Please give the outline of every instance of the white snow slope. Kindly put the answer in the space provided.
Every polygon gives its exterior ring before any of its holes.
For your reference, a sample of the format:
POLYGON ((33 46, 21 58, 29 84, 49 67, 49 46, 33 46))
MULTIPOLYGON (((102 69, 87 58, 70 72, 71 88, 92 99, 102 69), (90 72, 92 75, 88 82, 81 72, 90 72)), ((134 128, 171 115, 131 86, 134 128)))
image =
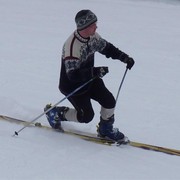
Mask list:
MULTIPOLYGON (((180 149, 180 116, 179 112, 180 102, 179 94, 180 88, 180 2, 171 0, 149 0, 145 1, 139 0, 51 0, 33 0, 29 1, 19 0, 0 0, 0 114, 12 116, 30 121, 42 113, 45 105, 50 102, 54 104, 64 97, 58 90, 61 51, 64 41, 75 30, 74 16, 80 9, 90 9, 98 15, 98 27, 97 32, 103 37, 127 53, 135 59, 136 63, 132 70, 128 72, 120 93, 115 114, 116 120, 115 125, 132 140, 173 148, 180 149)), ((81 180, 88 179, 92 180, 107 179, 151 179, 180 179, 180 157, 168 155, 161 153, 148 151, 126 146, 118 147, 112 147, 95 144, 70 136, 35 128, 26 128, 16 137, 12 137, 15 130, 19 130, 23 126, 0 121, 0 179, 4 180, 29 179, 74 179, 81 180)), ((96 58, 96 66, 105 65, 109 66, 110 73, 103 78, 107 86, 112 92, 116 96, 126 65, 119 61, 108 59, 97 53, 96 58)), ((87 132, 96 132, 96 125, 99 121, 99 115, 100 107, 97 103, 93 102, 96 115, 93 121, 89 124, 63 123, 64 128, 78 129, 87 132)), ((37 121, 48 125, 45 115, 37 121)), ((61 105, 72 106, 66 99, 61 105)))

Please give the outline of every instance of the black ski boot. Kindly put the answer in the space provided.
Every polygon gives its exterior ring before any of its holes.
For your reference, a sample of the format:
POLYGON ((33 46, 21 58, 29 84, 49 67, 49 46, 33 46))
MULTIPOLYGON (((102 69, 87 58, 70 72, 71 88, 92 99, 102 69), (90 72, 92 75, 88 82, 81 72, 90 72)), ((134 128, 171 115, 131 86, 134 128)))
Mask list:
POLYGON ((99 136, 102 137, 106 138, 119 142, 124 142, 125 138, 124 134, 120 132, 118 128, 113 128, 114 120, 114 115, 110 117, 109 120, 103 120, 102 117, 100 119, 99 126, 97 130, 99 136))
POLYGON ((60 106, 56 107, 56 108, 58 112, 58 115, 60 119, 60 121, 67 121, 67 119, 65 117, 66 112, 70 109, 69 108, 64 106, 60 106))

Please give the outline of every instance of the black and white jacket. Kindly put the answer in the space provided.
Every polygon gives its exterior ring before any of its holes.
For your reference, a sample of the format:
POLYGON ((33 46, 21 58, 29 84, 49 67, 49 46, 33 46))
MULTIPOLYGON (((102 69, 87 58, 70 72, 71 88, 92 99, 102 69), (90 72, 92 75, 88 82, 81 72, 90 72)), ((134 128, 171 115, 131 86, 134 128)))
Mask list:
MULTIPOLYGON (((76 30, 66 41, 63 47, 62 53, 62 57, 60 77, 59 88, 62 93, 67 95, 68 94, 83 84, 87 81, 92 78, 92 69, 94 66, 94 56, 95 52, 98 52, 104 55, 106 55, 107 58, 111 57, 113 59, 120 59, 121 57, 124 53, 101 37, 98 33, 96 33, 92 36, 86 39, 80 36, 80 35, 76 30)), ((90 83, 88 87, 88 85, 80 91, 86 91, 90 85, 90 83)))

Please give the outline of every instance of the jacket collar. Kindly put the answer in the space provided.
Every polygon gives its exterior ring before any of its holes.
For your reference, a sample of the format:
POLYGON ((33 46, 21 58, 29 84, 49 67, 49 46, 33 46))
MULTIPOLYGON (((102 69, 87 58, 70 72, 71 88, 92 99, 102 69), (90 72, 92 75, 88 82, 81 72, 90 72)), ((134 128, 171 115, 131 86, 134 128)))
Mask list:
POLYGON ((74 32, 74 36, 80 41, 84 43, 88 42, 90 38, 84 38, 80 35, 78 31, 77 30, 74 32))

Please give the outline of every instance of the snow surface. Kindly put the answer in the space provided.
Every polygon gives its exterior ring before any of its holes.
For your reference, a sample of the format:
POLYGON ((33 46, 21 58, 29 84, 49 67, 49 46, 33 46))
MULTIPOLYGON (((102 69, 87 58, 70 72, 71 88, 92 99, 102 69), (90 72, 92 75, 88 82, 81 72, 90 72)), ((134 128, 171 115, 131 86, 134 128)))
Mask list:
MULTIPOLYGON (((64 97, 58 90, 61 49, 65 39, 75 30, 74 16, 81 9, 90 9, 98 15, 98 32, 106 39, 134 58, 136 63, 132 70, 127 73, 117 104, 115 125, 132 140, 173 148, 180 149, 180 117, 179 112, 180 100, 179 96, 180 88, 180 72, 179 68, 180 50, 180 1, 166 0, 92 0, 33 0, 29 1, 19 0, 0 0, 0 110, 0 114, 17 117, 31 121, 43 112, 44 106, 50 102, 54 104, 64 97)), ((180 179, 180 157, 148 151, 126 146, 120 147, 111 147, 90 143, 74 137, 35 128, 26 128, 16 137, 12 137, 15 130, 19 130, 23 126, 0 121, 0 141, 1 145, 0 156, 0 179, 18 180, 23 179, 79 179, 139 179, 172 179, 180 179)), ((110 73, 104 77, 105 83, 115 96, 125 70, 125 65, 118 61, 107 59, 100 54, 96 54, 96 66, 103 65, 109 65, 110 73)), ((96 114, 94 120, 88 124, 63 123, 64 128, 69 128, 96 133, 96 125, 99 120, 100 107, 97 103, 93 102, 96 114)), ((47 124, 45 115, 37 121, 47 124)), ((71 106, 67 100, 61 104, 71 106)))

